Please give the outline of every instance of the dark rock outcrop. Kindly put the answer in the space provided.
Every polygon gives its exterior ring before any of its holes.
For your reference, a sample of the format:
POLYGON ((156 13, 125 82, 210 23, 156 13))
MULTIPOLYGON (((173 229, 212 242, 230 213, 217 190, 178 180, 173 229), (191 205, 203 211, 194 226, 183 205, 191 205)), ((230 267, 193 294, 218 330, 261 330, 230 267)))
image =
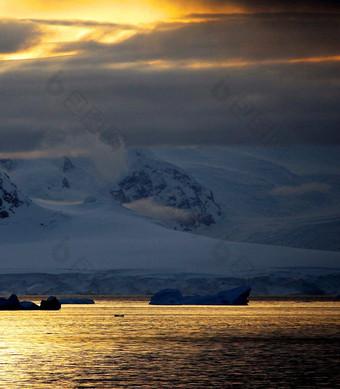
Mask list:
POLYGON ((74 165, 68 157, 64 157, 62 170, 64 173, 67 172, 71 171, 75 169, 75 166, 74 165))

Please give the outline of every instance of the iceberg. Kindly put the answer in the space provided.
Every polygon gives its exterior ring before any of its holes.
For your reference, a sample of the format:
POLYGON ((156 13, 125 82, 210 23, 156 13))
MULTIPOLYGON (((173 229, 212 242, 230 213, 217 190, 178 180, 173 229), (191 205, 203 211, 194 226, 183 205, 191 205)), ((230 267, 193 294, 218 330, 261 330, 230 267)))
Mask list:
POLYGON ((38 310, 41 308, 38 305, 32 302, 28 301, 23 301, 21 302, 20 303, 20 309, 25 310, 38 310))
POLYGON ((59 301, 56 297, 52 296, 51 296, 46 300, 42 300, 40 305, 40 309, 43 310, 60 310, 61 306, 60 302, 59 301))
POLYGON ((8 299, 4 298, 0 298, 0 310, 15 310, 20 309, 20 303, 17 296, 14 294, 12 294, 8 299))
POLYGON ((175 289, 165 289, 161 290, 152 296, 149 304, 154 305, 247 305, 249 300, 248 299, 251 289, 252 288, 246 287, 239 287, 228 290, 222 291, 215 294, 207 295, 183 296, 179 290, 175 289))
POLYGON ((28 301, 24 301, 20 302, 18 298, 14 293, 8 299, 4 298, 0 298, 0 310, 58 310, 62 307, 59 301, 55 296, 50 296, 46 301, 42 299, 40 306, 32 302, 28 301))
POLYGON ((59 300, 60 304, 93 304, 95 303, 94 300, 87 298, 62 298, 60 299, 59 300))

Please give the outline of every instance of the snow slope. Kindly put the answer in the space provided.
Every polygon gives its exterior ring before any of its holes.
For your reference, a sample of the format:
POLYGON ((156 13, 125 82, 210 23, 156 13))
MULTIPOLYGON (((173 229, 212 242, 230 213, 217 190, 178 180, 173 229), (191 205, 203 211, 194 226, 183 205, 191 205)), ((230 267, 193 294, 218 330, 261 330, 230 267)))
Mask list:
POLYGON ((223 216, 217 224, 208 229, 200 229, 199 233, 226 240, 324 250, 340 251, 340 147, 302 147, 294 146, 285 158, 276 158, 271 148, 257 147, 165 148, 153 149, 154 153, 167 161, 179 165, 200 182, 213 190, 216 202, 221 205, 223 216))
POLYGON ((79 204, 68 204, 56 202, 39 202, 38 220, 32 219, 28 212, 18 213, 6 223, 1 223, 1 247, 2 271, 11 272, 46 271, 58 272, 68 270, 145 269, 151 270, 197 272, 213 274, 223 274, 251 272, 267 268, 300 266, 301 267, 335 267, 339 254, 335 252, 327 252, 280 247, 229 242, 166 228, 163 224, 145 216, 140 215, 113 202, 97 201, 85 201, 79 204), (240 270, 240 265, 246 268, 240 270))

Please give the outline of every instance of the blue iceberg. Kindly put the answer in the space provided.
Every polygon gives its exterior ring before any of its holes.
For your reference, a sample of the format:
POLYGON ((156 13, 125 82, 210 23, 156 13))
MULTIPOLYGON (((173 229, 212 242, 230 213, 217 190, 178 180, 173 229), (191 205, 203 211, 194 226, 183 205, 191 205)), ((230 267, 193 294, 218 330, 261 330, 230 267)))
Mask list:
POLYGON ((95 303, 93 299, 85 298, 60 298, 59 301, 62 304, 93 304, 95 303))
POLYGON ((183 296, 179 290, 175 289, 164 289, 158 292, 152 296, 149 304, 156 305, 247 305, 249 300, 248 298, 251 290, 251 288, 247 287, 239 287, 219 292, 216 294, 209 295, 183 296))

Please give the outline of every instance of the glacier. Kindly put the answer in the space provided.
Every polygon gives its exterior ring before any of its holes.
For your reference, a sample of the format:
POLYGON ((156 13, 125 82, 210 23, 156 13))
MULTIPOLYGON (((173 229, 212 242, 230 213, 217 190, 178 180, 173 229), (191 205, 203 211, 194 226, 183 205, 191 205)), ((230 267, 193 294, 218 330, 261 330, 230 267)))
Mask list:
POLYGON ((224 290, 217 293, 216 294, 206 295, 183 296, 179 290, 175 289, 163 289, 153 295, 150 300, 149 304, 154 305, 248 305, 248 299, 251 288, 247 287, 238 287, 228 290, 224 290))
POLYGON ((59 273, 47 272, 9 273, 0 274, 0 295, 8 295, 14 291, 21 295, 152 295, 162 289, 168 288, 181 290, 183 294, 211 294, 243 285, 252 288, 252 295, 325 295, 340 296, 340 272, 338 268, 283 268, 273 269, 268 268, 241 275, 231 274, 227 272, 220 274, 177 272, 168 272, 157 269, 148 270, 134 269, 126 270, 122 269, 101 271, 95 270, 84 272, 67 271, 59 273))

